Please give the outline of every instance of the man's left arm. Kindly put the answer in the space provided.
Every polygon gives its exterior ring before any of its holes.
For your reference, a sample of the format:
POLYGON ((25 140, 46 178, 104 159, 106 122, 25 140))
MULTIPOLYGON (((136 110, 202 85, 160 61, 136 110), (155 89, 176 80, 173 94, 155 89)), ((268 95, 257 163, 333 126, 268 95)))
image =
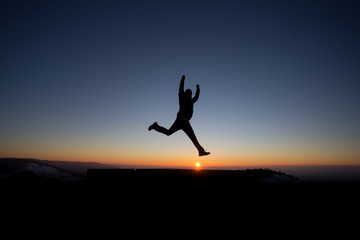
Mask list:
POLYGON ((182 93, 184 93, 184 87, 185 75, 182 75, 182 77, 180 83, 179 90, 179 94, 182 93))
POLYGON ((196 93, 193 99, 194 104, 198 99, 200 94, 200 87, 198 83, 196 86, 196 93))

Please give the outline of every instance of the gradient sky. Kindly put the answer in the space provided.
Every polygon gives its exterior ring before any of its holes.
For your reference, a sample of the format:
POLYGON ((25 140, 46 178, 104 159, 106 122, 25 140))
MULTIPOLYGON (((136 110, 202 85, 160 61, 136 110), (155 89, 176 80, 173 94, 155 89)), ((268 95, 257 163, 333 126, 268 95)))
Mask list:
POLYGON ((169 1, 9 1, 0 2, 0 112, 0 157, 29 157, 54 160, 94 161, 132 165, 157 166, 191 166, 200 159, 202 166, 240 166, 287 165, 360 164, 360 7, 358 1, 225 1, 201 1, 197 0, 169 1), (200 84, 201 92, 199 100, 195 105, 192 125, 200 142, 212 154, 199 159, 196 148, 181 130, 170 137, 146 129, 155 121, 166 127, 171 127, 178 110, 178 86, 182 74, 186 75, 185 88, 195 89, 196 84, 200 84))

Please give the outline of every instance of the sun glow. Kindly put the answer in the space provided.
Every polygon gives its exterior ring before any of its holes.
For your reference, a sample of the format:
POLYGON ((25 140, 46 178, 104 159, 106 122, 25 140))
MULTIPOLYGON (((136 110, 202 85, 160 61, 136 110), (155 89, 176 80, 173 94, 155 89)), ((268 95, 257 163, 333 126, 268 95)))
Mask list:
POLYGON ((199 162, 196 162, 195 166, 197 167, 195 168, 199 168, 201 166, 199 162))

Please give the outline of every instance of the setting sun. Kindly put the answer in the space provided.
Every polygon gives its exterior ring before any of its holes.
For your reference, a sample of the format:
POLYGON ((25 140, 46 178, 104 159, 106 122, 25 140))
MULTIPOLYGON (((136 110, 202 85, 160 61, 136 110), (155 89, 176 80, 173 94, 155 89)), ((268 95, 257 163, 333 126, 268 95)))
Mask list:
POLYGON ((200 167, 200 163, 198 162, 197 161, 195 165, 198 169, 200 167))

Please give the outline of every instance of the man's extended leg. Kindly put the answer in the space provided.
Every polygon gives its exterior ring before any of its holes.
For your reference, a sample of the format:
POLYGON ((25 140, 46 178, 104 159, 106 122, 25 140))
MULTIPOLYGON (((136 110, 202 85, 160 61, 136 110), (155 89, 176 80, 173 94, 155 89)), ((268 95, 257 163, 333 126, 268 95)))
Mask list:
POLYGON ((161 126, 159 126, 157 122, 154 122, 148 129, 149 131, 153 129, 168 136, 169 136, 175 132, 179 130, 180 130, 181 126, 178 120, 179 119, 176 119, 172 126, 168 129, 165 128, 161 126))
POLYGON ((211 154, 209 153, 211 152, 206 152, 202 146, 199 143, 191 126, 189 122, 185 120, 183 123, 183 125, 182 130, 186 133, 193 143, 198 150, 199 154, 199 156, 203 156, 211 154))

